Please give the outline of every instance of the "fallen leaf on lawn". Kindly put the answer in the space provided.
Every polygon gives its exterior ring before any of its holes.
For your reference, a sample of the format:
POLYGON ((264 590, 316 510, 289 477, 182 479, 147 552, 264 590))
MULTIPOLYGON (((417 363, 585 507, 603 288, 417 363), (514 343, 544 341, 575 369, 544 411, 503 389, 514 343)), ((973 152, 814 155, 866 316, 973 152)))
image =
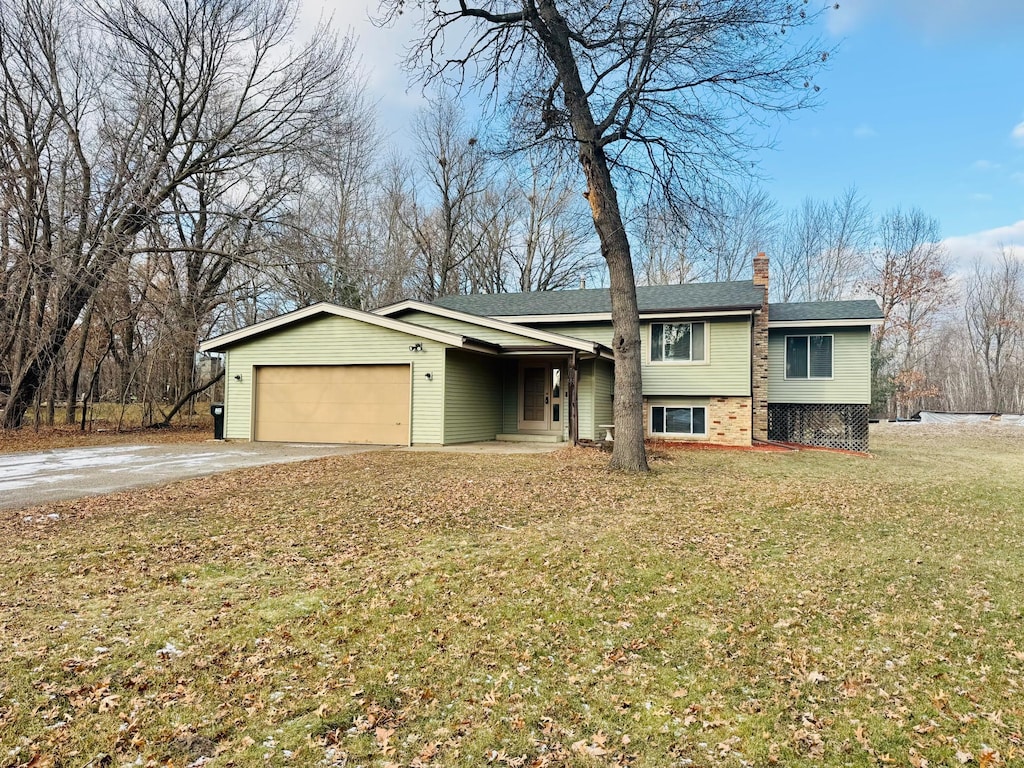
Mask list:
POLYGON ((98 708, 99 712, 106 712, 115 709, 118 705, 120 700, 120 696, 115 694, 116 695, 108 695, 101 699, 98 708))
POLYGON ((998 751, 987 747, 981 750, 978 759, 979 766, 982 768, 991 768, 1002 765, 1003 763, 1002 757, 998 751))

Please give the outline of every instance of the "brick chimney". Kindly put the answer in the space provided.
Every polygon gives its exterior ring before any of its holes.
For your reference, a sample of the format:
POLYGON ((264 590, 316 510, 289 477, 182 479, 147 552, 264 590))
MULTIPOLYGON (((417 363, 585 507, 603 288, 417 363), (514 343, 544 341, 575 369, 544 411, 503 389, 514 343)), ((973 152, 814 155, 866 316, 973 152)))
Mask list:
POLYGON ((765 252, 759 252, 753 261, 753 285, 763 288, 761 311, 754 316, 753 323, 752 354, 752 436, 754 440, 766 441, 768 437, 768 356, 769 288, 769 261, 765 252))

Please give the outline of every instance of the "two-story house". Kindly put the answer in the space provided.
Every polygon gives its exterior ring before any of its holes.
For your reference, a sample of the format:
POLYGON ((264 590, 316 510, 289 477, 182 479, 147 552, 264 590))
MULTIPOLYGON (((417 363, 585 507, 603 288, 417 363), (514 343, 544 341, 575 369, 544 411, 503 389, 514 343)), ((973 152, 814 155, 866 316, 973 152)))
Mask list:
MULTIPOLYGON (((320 303, 207 341, 201 350, 226 353, 226 438, 251 440, 395 444, 447 444, 498 439, 568 441, 603 438, 614 421, 612 396, 615 374, 609 292, 603 288, 559 291, 446 297, 433 304, 408 301, 366 312, 320 303)), ((870 329, 881 316, 874 300, 768 304, 768 261, 762 254, 755 260, 753 281, 639 287, 645 432, 652 439, 741 445, 770 440, 867 450, 868 407, 871 399, 870 329)))

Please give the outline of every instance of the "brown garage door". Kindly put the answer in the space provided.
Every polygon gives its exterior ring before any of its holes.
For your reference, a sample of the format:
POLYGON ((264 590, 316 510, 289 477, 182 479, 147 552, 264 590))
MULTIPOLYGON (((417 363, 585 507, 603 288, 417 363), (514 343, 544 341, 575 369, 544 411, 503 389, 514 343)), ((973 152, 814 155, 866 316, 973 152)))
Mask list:
POLYGON ((350 365, 346 366, 274 366, 258 368, 256 374, 255 435, 256 441, 396 444, 407 445, 410 441, 410 370, 408 365, 350 365))

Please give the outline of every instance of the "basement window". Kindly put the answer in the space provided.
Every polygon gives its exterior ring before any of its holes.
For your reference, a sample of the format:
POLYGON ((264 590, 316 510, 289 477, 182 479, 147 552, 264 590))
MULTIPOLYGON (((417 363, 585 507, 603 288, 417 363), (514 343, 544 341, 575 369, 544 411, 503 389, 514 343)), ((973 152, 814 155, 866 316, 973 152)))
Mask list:
POLYGON ((650 430, 652 435, 676 436, 697 436, 706 435, 706 409, 702 407, 686 407, 652 406, 650 414, 650 430))

